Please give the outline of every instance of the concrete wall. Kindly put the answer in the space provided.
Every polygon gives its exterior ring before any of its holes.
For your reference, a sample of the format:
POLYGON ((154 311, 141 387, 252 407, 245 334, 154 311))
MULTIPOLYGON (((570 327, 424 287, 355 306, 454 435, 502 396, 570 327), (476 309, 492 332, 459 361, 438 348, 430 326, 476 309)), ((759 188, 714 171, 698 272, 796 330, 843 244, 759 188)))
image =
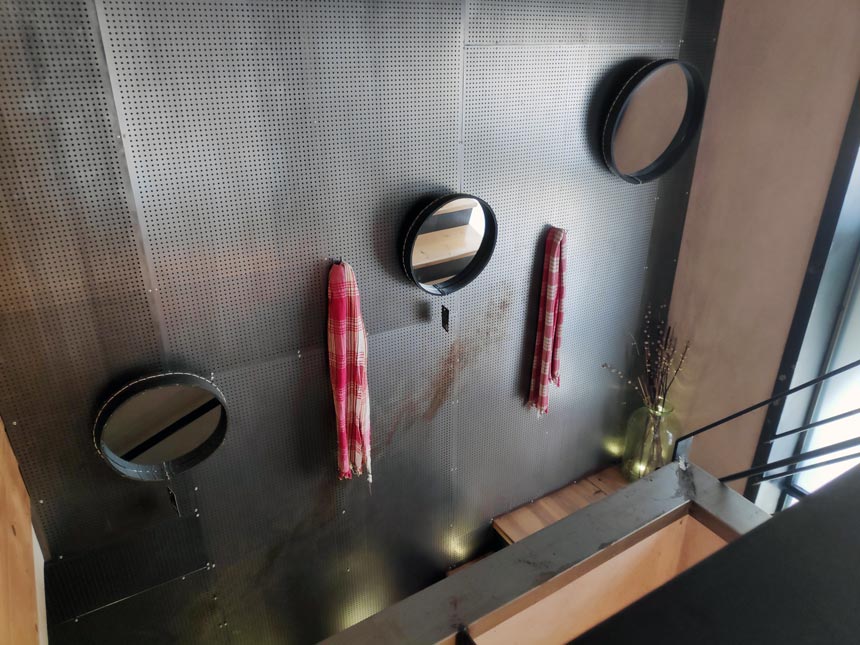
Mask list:
MULTIPOLYGON (((681 338, 692 342, 688 367, 672 398, 688 431, 771 395, 860 71, 860 4, 855 0, 726 0, 674 287, 670 317, 681 338)), ((695 440, 690 458, 718 476, 744 468, 751 462, 765 415, 753 414, 695 440)))

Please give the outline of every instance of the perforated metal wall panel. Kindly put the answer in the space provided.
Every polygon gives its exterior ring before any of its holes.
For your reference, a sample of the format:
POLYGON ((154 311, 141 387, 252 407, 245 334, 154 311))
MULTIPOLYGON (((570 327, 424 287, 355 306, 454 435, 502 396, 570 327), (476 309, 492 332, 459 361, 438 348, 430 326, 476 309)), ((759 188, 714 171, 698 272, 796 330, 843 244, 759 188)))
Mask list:
POLYGON ((52 643, 308 643, 354 623, 439 578, 447 567, 467 559, 485 541, 492 517, 603 465, 610 457, 605 446, 623 420, 625 398, 599 365, 625 362, 627 342, 657 275, 671 275, 674 248, 654 253, 652 225, 678 241, 694 153, 659 183, 636 187, 612 177, 593 152, 593 103, 602 78, 629 58, 686 55, 708 71, 719 19, 718 3, 654 0, 646 2, 309 1, 2 0, 0 212, 0 409, 30 492, 48 566, 52 643), (210 459, 169 483, 178 501, 178 516, 162 483, 130 482, 113 473, 95 454, 90 433, 94 412, 108 391, 135 376, 169 368, 213 378, 227 398, 231 423, 225 442, 210 459), (332 405, 325 354, 326 275, 330 257, 343 257, 356 268, 368 327, 375 483, 336 480, 332 405), (396 233, 418 197, 459 190, 476 194, 491 203, 499 220, 498 248, 485 273, 463 291, 437 299, 408 283, 398 264, 396 233), (561 388, 551 393, 550 414, 540 419, 523 407, 531 363, 544 231, 551 224, 569 229, 569 262, 561 388), (451 309, 450 333, 440 328, 439 305, 451 309), (99 593, 75 594, 75 582, 99 585, 99 593), (195 537, 171 551, 182 534, 195 537))
POLYGON ((98 28, 92 8, 87 2, 3 2, 0 26, 3 41, 0 81, 2 119, 0 173, 3 189, 0 204, 0 391, 0 409, 45 537, 46 557, 85 549, 112 532, 143 527, 171 511, 164 495, 113 476, 96 457, 89 428, 97 401, 111 382, 136 371, 158 369, 161 361, 133 219, 121 146, 104 67, 99 62, 98 28))

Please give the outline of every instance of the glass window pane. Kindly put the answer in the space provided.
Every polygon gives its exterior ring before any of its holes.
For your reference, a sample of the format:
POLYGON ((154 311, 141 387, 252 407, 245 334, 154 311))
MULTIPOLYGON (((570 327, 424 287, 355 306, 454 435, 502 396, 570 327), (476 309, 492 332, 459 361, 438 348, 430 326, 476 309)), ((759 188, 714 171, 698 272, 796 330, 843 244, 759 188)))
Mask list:
MULTIPOLYGON (((855 368, 824 382, 813 419, 817 420, 833 416, 860 407, 860 368, 855 368)), ((860 358, 860 291, 856 280, 851 298, 835 345, 831 365, 826 369, 831 370, 860 358)), ((854 438, 860 437, 860 414, 816 428, 811 432, 804 450, 811 450, 854 438)), ((860 458, 799 473, 796 478, 796 484, 807 491, 812 492, 860 463, 860 458)), ((860 453, 860 447, 856 447, 804 463, 814 463, 845 455, 860 453)))

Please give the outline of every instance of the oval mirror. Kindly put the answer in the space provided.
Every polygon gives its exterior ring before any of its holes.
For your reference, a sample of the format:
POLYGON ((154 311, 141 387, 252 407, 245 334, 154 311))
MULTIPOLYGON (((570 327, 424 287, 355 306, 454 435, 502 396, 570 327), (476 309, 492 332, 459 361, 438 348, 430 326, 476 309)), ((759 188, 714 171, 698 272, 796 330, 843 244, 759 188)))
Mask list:
POLYGON ((494 250, 497 237, 497 225, 495 215, 489 205, 479 198, 464 194, 452 194, 436 199, 419 210, 407 226, 401 251, 401 261, 406 274, 422 289, 434 295, 444 295, 459 290, 477 277, 486 266, 494 250))
POLYGON ((603 130, 602 146, 605 162, 612 172, 630 183, 641 184, 655 179, 670 169, 680 158, 693 139, 701 124, 704 105, 704 87, 699 73, 692 65, 675 59, 663 59, 648 63, 627 80, 610 108, 603 130))
POLYGON ((123 475, 134 479, 149 480, 171 479, 172 475, 192 467, 210 455, 222 442, 227 426, 227 412, 223 395, 214 383, 193 374, 171 373, 147 377, 130 383, 111 396, 97 414, 94 430, 96 448, 109 465, 123 475))

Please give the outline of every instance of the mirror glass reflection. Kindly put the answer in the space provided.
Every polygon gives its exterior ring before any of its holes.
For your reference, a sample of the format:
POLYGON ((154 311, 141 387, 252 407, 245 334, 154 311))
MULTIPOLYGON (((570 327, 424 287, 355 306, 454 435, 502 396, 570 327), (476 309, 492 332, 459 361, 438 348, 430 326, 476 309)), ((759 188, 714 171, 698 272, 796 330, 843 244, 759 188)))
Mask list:
POLYGON ((201 445, 217 430, 225 412, 219 399, 209 390, 189 384, 174 384, 150 388, 138 393, 121 403, 110 415, 105 422, 101 437, 101 444, 122 460, 141 465, 150 465, 173 461, 190 453, 201 445))
POLYGON ((639 83, 628 98, 615 131, 612 143, 612 151, 616 168, 622 175, 633 175, 640 172, 658 160, 673 141, 683 122, 689 99, 688 81, 680 64, 667 64, 656 69, 639 83))
POLYGON ((452 200, 444 204, 429 215, 419 228, 412 251, 411 263, 415 279, 425 285, 432 286, 447 282, 465 270, 475 258, 481 246, 486 230, 486 216, 480 203, 474 198, 466 197, 452 200))

